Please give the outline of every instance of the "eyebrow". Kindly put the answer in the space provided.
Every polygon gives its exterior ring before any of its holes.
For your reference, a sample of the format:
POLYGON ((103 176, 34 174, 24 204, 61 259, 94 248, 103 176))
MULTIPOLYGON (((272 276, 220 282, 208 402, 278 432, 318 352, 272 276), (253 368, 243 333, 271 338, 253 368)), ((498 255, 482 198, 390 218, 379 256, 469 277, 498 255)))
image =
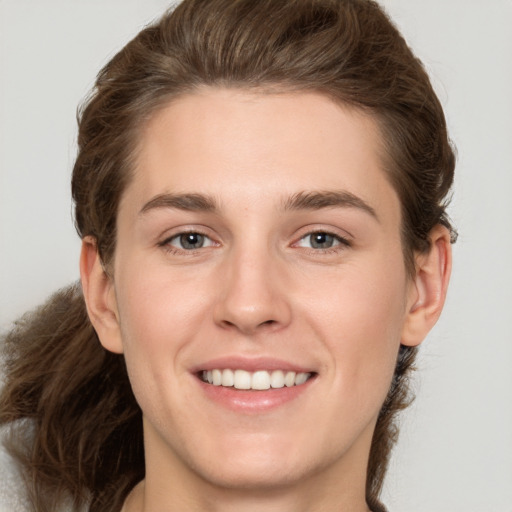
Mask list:
MULTIPOLYGON (((345 191, 301 191, 293 195, 284 201, 283 206, 283 211, 312 210, 317 210, 327 208, 334 208, 338 207, 359 209, 375 218, 378 222, 379 219, 375 209, 361 198, 351 192, 345 191)), ((214 198, 208 195, 196 193, 186 193, 182 194, 168 193, 164 193, 154 197, 143 206, 139 213, 141 215, 156 209, 164 209, 169 208, 187 211, 206 212, 218 212, 219 209, 214 198)))
POLYGON ((374 208, 361 198, 351 192, 345 191, 310 191, 312 192, 303 191, 295 194, 285 201, 284 206, 284 210, 315 210, 319 209, 340 207, 347 208, 355 208, 367 213, 373 217, 378 221, 378 216, 374 208))
POLYGON ((139 213, 140 214, 144 214, 154 209, 169 208, 190 211, 217 212, 218 208, 214 199, 214 198, 206 195, 194 193, 178 194, 166 193, 155 196, 143 206, 139 213))

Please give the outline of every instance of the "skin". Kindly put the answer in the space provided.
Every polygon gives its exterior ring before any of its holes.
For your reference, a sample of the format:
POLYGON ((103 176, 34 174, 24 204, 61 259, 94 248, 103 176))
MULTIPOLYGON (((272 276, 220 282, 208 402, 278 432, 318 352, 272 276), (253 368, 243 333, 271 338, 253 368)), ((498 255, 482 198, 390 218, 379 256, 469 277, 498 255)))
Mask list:
POLYGON ((106 349, 125 354, 130 380, 144 416, 146 479, 128 496, 124 511, 337 511, 366 512, 365 481, 369 448, 378 413, 389 388, 400 343, 415 345, 420 343, 439 316, 444 301, 451 262, 448 230, 438 226, 431 232, 432 250, 416 258, 417 272, 411 279, 406 273, 401 242, 399 201, 382 168, 380 135, 373 119, 314 93, 258 94, 235 90, 207 89, 178 98, 156 114, 143 131, 135 176, 125 192, 119 208, 117 248, 110 277, 104 272, 93 239, 84 239, 81 263, 82 279, 90 317, 106 349), (225 356, 277 358, 315 373, 304 391, 282 405, 261 411, 233 409, 210 399, 194 370, 211 360, 225 356), (191 250, 180 245, 180 233, 191 232, 204 234, 205 244, 191 250), (179 194, 202 194, 208 201, 193 205, 175 201, 179 194), (325 249, 315 245, 311 233, 332 234, 325 249), (319 194, 323 204, 296 200, 306 194, 319 194))

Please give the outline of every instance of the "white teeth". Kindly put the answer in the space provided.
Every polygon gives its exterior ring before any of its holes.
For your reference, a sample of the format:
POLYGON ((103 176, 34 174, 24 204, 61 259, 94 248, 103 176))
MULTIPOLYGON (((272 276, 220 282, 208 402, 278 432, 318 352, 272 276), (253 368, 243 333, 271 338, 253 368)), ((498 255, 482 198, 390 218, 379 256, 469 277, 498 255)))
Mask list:
POLYGON ((272 388, 280 388, 284 387, 284 375, 283 371, 279 370, 275 371, 273 371, 270 378, 270 384, 272 388))
POLYGON ((270 388, 270 374, 266 371, 257 371, 252 375, 251 388, 258 390, 265 390, 270 388))
POLYGON ((299 385, 304 384, 308 379, 310 374, 302 372, 300 373, 298 373, 295 378, 295 385, 299 385))
POLYGON ((212 372, 213 385, 217 386, 221 385, 222 381, 222 373, 220 370, 216 369, 215 368, 212 372))
POLYGON ((229 387, 234 386, 234 374, 232 370, 228 369, 222 371, 222 386, 224 386, 229 387))
POLYGON ((290 387, 294 385, 295 383, 295 372, 287 372, 285 376, 284 381, 286 387, 290 387))
POLYGON ((271 372, 263 370, 253 372, 249 372, 244 370, 218 369, 214 369, 202 372, 202 380, 216 386, 231 387, 242 390, 267 390, 271 388, 278 389, 276 388, 290 387, 303 384, 311 377, 310 373, 301 372, 297 373, 292 371, 285 372, 280 370, 276 370, 271 372))
POLYGON ((246 390, 251 389, 251 375, 249 372, 242 370, 235 370, 234 375, 234 387, 237 389, 246 390))

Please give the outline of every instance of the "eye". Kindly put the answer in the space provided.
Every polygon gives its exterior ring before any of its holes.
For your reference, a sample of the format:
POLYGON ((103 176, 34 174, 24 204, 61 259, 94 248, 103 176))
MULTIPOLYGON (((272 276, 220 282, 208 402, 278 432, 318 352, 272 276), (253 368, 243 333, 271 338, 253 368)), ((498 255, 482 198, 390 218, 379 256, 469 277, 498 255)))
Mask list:
POLYGON ((308 234, 300 239, 297 245, 300 247, 304 247, 314 249, 329 249, 341 245, 349 245, 348 241, 336 235, 330 233, 324 232, 314 232, 308 234))
POLYGON ((208 237, 200 233, 194 232, 187 232, 185 233, 181 233, 170 238, 165 241, 164 244, 181 250, 190 251, 212 246, 214 245, 213 241, 208 237))

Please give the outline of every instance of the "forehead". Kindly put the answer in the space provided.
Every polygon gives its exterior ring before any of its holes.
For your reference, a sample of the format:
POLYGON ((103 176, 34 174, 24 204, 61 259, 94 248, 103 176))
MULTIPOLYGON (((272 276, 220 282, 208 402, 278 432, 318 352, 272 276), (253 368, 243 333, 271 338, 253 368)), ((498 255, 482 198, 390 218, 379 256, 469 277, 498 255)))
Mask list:
POLYGON ((255 93, 242 90, 206 88, 198 92, 179 97, 158 111, 142 130, 134 180, 129 186, 124 199, 137 203, 140 208, 152 197, 164 193, 203 193, 217 198, 221 204, 243 196, 246 201, 259 202, 266 198, 282 201, 291 195, 304 191, 326 190, 347 191, 360 197, 377 209, 387 209, 397 199, 383 171, 380 157, 382 144, 377 124, 372 118, 358 110, 341 105, 321 94, 305 92, 279 93, 255 93))

